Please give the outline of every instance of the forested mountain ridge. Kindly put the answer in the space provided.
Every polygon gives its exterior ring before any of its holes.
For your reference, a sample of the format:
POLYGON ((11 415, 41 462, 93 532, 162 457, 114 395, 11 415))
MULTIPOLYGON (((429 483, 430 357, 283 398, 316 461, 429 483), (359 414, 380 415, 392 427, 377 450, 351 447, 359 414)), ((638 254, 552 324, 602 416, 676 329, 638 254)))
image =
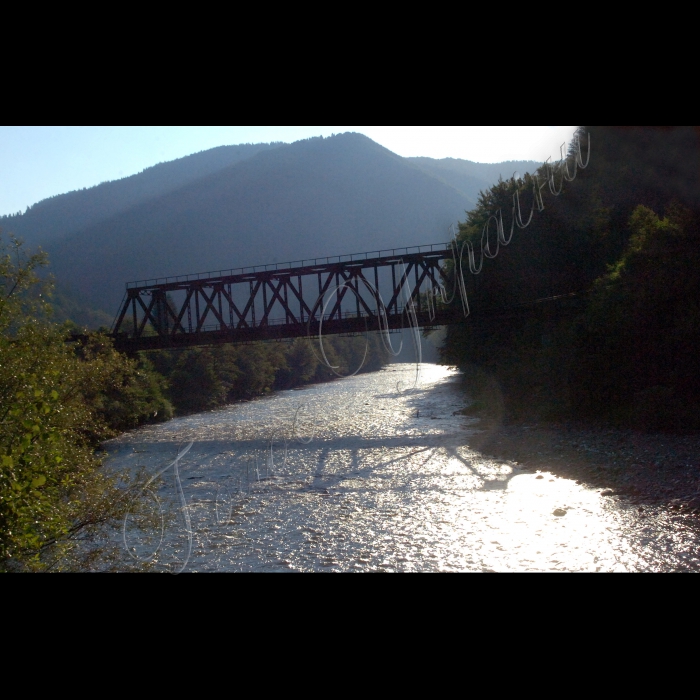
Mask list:
MULTIPOLYGON (((261 143, 218 147, 150 167, 137 174, 114 181, 105 182, 96 186, 50 197, 31 206, 23 213, 0 216, 0 228, 13 231, 30 245, 42 245, 76 233, 87 226, 91 226, 155 197, 166 194, 254 156, 258 153, 287 145, 282 143, 261 143)), ((507 178, 514 172, 533 172, 540 164, 529 161, 517 161, 494 164, 485 164, 452 158, 440 159, 418 157, 405 160, 455 188, 467 197, 474 206, 480 191, 497 181, 499 177, 507 178)))
POLYGON ((493 164, 484 164, 455 158, 435 159, 424 157, 414 157, 405 159, 419 168, 445 182, 464 194, 476 204, 480 191, 487 189, 501 178, 505 180, 512 177, 516 173, 522 175, 536 171, 542 164, 532 161, 510 161, 493 164))
POLYGON ((231 166, 263 151, 279 147, 284 144, 245 144, 233 146, 223 146, 150 167, 139 173, 119 180, 102 183, 96 186, 59 195, 40 201, 18 215, 0 216, 0 228, 11 231, 25 240, 28 245, 43 245, 75 233, 86 227, 91 226, 149 200, 176 190, 190 183, 231 166))
POLYGON ((45 246, 51 261, 51 270, 59 282, 70 281, 72 294, 107 312, 115 313, 127 281, 262 264, 447 241, 449 225, 463 217, 472 202, 457 190, 363 136, 348 134, 328 139, 313 139, 266 151, 149 201, 45 246))
POLYGON ((264 144, 223 147, 152 167, 137 175, 42 201, 20 216, 0 217, 0 228, 23 238, 31 248, 40 244, 50 253, 51 267, 61 296, 55 300, 59 320, 71 318, 89 326, 114 314, 127 281, 210 270, 445 241, 448 227, 474 206, 479 193, 498 178, 535 167, 535 163, 478 164, 465 161, 402 158, 359 134, 345 134, 327 139, 319 138, 291 144, 264 144))

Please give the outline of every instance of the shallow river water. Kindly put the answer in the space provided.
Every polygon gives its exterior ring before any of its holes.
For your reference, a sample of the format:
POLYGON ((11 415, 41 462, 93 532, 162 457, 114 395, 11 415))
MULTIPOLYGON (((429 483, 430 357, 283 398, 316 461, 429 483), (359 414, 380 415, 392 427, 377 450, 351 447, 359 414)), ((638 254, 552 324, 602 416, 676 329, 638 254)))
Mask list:
MULTIPOLYGON (((665 513, 642 517, 635 508, 571 481, 521 470, 516 465, 491 460, 478 451, 484 435, 477 420, 454 414, 464 406, 464 395, 456 385, 457 375, 447 368, 425 364, 415 390, 415 365, 391 365, 382 371, 266 398, 137 430, 107 444, 108 463, 117 468, 146 466, 153 475, 172 464, 180 451, 190 450, 163 474, 158 496, 176 514, 154 559, 156 569, 173 572, 408 571, 685 571, 700 569, 696 534, 665 513)), ((135 555, 147 558, 161 539, 158 532, 136 530, 130 520, 125 543, 135 555)))

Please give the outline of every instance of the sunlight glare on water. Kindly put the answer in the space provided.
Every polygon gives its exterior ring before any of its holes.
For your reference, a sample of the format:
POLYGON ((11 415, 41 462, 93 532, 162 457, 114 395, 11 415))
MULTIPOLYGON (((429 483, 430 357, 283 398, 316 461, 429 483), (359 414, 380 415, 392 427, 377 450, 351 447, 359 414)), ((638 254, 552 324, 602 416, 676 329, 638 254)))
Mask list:
MULTIPOLYGON (((135 431, 107 444, 110 465, 119 468, 145 465, 153 474, 174 460, 181 445, 196 443, 178 466, 192 526, 194 545, 186 571, 622 571, 698 569, 694 536, 663 516, 641 519, 634 509, 600 496, 599 492, 549 474, 533 474, 480 453, 487 435, 476 420, 456 414, 465 404, 455 371, 436 365, 423 365, 419 387, 413 391, 398 391, 415 383, 414 365, 390 365, 382 371, 269 397, 135 431)), ((182 516, 168 529, 155 568, 176 572, 186 553, 185 529, 182 516)), ((160 497, 178 506, 172 475, 166 474, 160 497)))

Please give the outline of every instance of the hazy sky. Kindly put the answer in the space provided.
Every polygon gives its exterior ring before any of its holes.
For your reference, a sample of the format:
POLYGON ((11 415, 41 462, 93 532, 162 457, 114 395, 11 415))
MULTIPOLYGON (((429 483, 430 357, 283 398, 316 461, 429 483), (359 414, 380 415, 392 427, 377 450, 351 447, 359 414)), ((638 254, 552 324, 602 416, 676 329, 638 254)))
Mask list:
POLYGON ((17 212, 47 197, 135 174, 147 167, 221 145, 278 141, 291 142, 308 137, 353 131, 363 133, 401 156, 453 157, 479 162, 501 162, 507 160, 529 160, 544 161, 548 156, 557 157, 561 143, 570 139, 575 127, 571 126, 0 126, 0 215, 17 212))

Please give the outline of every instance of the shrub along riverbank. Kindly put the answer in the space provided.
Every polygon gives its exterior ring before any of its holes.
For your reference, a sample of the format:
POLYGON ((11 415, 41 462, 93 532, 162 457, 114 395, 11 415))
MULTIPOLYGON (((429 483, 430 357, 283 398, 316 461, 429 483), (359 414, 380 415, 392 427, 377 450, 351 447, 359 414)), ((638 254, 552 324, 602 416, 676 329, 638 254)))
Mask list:
POLYGON ((139 502, 132 502, 129 487, 138 492, 139 479, 125 474, 106 474, 94 452, 100 442, 128 426, 144 420, 168 406, 162 394, 164 385, 154 374, 143 371, 138 362, 115 352, 110 343, 100 335, 91 336, 83 346, 66 342, 70 328, 50 323, 49 285, 39 279, 37 270, 47 263, 45 254, 25 255, 19 242, 0 240, 0 571, 89 569, 98 558, 107 562, 115 550, 95 544, 105 540, 104 534, 118 525, 129 509, 139 510, 139 502))

